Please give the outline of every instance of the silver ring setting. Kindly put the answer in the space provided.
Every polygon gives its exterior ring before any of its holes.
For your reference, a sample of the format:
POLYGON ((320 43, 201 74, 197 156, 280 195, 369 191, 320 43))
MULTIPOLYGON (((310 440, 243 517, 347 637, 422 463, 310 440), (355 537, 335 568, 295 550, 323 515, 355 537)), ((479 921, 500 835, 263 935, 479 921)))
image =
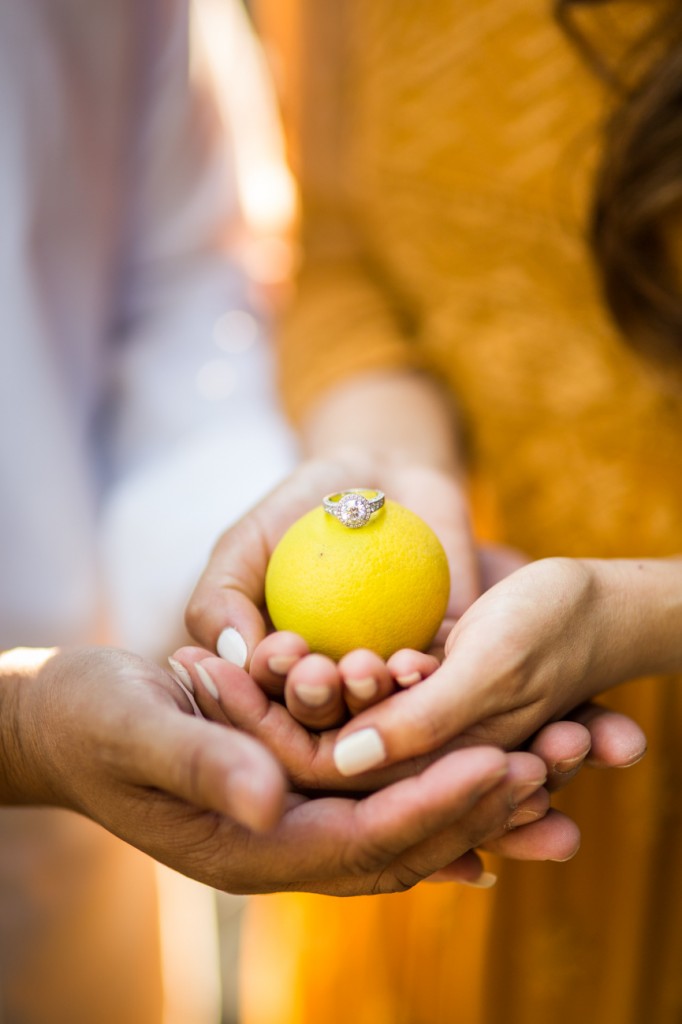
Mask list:
POLYGON ((365 526, 370 520, 372 514, 377 512, 385 505, 385 496, 383 492, 375 489, 365 488, 356 488, 331 494, 325 497, 322 502, 325 512, 333 516, 346 527, 355 529, 365 526), (374 492, 375 498, 366 498, 362 491, 374 492))

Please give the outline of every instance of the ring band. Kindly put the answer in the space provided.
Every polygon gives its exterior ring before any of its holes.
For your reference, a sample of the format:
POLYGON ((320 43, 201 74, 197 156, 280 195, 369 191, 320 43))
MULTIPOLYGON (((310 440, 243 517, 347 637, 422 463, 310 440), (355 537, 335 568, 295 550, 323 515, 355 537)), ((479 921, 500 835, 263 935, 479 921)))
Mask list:
POLYGON ((346 527, 353 528, 360 528, 369 522, 372 514, 379 511, 385 503, 385 496, 383 492, 375 489, 367 488, 356 488, 331 494, 325 497, 322 502, 325 512, 333 516, 346 527), (375 493, 375 498, 368 498, 361 492, 368 491, 375 493))

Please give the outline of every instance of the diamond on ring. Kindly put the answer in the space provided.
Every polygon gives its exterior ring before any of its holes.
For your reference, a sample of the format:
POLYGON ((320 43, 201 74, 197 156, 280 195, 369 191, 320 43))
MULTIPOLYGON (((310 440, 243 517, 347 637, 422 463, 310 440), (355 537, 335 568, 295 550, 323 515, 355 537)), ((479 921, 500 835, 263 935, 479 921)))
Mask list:
POLYGON ((323 499, 323 506, 326 512, 336 518, 345 526, 349 528, 360 528, 368 523, 373 513, 378 511, 385 504, 385 497, 382 491, 374 490, 375 498, 368 498, 361 492, 365 489, 358 488, 344 491, 329 495, 323 499))

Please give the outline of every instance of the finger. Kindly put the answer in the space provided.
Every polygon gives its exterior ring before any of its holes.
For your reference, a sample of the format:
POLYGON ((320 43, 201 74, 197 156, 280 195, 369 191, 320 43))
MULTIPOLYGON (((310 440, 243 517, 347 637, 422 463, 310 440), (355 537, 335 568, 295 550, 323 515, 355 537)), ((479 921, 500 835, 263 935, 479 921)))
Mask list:
MULTIPOLYGON (((337 770, 333 757, 336 731, 326 731, 320 734, 310 731, 293 718, 286 707, 270 700, 248 673, 198 648, 187 647, 175 652, 174 659, 183 664, 189 674, 199 708, 206 717, 228 723, 248 733, 268 747, 283 766, 295 786, 305 791, 322 790, 348 790, 350 781, 337 770), (210 692, 205 689, 208 680, 210 692), (198 662, 202 671, 198 675, 198 662)), ((353 792, 371 792, 423 771, 428 765, 453 749, 453 744, 426 756, 408 760, 388 768, 365 772, 352 778, 353 792)), ((461 745, 480 746, 480 740, 470 737, 461 745)))
MULTIPOLYGON (((173 671, 190 691, 199 710, 204 717, 215 722, 227 725, 236 725, 226 713, 213 680, 213 673, 209 672, 206 666, 210 659, 217 660, 215 655, 203 648, 186 646, 175 651, 172 657, 168 659, 173 671)), ((227 672, 243 672, 230 664, 226 663, 227 672)))
POLYGON ((351 866, 353 872, 382 875, 390 865, 385 878, 378 878, 381 891, 407 887, 449 863, 475 845, 480 834, 486 834, 493 823, 508 815, 510 806, 509 785, 499 785, 506 778, 508 760, 500 749, 479 747, 454 752, 428 767, 421 775, 402 780, 356 803, 351 824, 345 837, 339 837, 341 863, 351 866), (474 823, 464 820, 491 790, 497 794, 488 803, 488 819, 482 827, 481 815, 474 823), (414 856, 411 869, 404 859, 396 863, 409 850, 414 856))
POLYGON ((364 712, 342 729, 336 742, 334 753, 335 764, 342 775, 351 776, 388 764, 393 764, 437 749, 445 744, 450 737, 464 732, 469 724, 468 714, 473 717, 473 711, 463 700, 461 709, 457 707, 460 688, 440 686, 445 676, 440 675, 449 668, 446 664, 420 685, 400 691, 384 702, 364 712))
POLYGON ((170 707, 166 710, 159 707, 153 731, 133 720, 130 727, 126 774, 127 780, 143 787, 154 787, 180 798, 193 806, 225 814, 251 829, 262 831, 270 829, 281 816, 284 808, 285 781, 283 772, 272 755, 252 738, 220 725, 178 712, 170 707))
POLYGON ((344 696, 346 705, 351 715, 356 715, 366 708, 384 699, 392 693, 394 688, 393 680, 386 663, 373 651, 358 649, 342 657, 338 664, 338 670, 344 685, 344 696))
POLYGON ((456 883, 484 889, 492 887, 497 882, 497 876, 493 873, 485 870, 485 866, 479 854, 472 849, 455 861, 424 879, 428 883, 456 883))
POLYGON ((270 540, 255 512, 245 517, 220 538, 186 608, 185 619, 190 635, 202 645, 239 667, 247 665, 252 651, 266 633, 266 624, 261 611, 264 601, 264 579, 271 548, 270 540))
MULTIPOLYGON (((183 664, 190 675, 197 703, 205 717, 227 723, 249 734, 264 744, 282 765, 295 786, 304 790, 348 788, 348 783, 335 769, 332 753, 335 733, 327 732, 320 736, 297 721, 285 706, 271 701, 248 673, 198 648, 182 648, 173 657, 183 664)), ((375 778, 353 780, 353 790, 373 790, 396 779, 383 773, 375 778)), ((403 771, 395 774, 402 777, 403 771)))
POLYGON ((298 662, 310 652, 305 640, 297 634, 287 631, 280 631, 268 635, 258 644, 254 650, 249 669, 251 675, 268 695, 279 697, 283 696, 287 675, 298 662))
POLYGON ((575 822, 559 811, 550 808, 547 814, 538 820, 504 833, 498 837, 484 842, 481 847, 490 852, 509 859, 538 861, 547 860, 563 862, 572 858, 578 852, 580 845, 580 831, 575 822))
POLYGON ((647 739, 639 725, 627 716, 591 702, 583 705, 573 713, 572 718, 581 723, 588 729, 591 739, 591 748, 589 756, 589 763, 597 767, 628 767, 635 764, 644 757, 647 749, 647 739))
POLYGON ((420 682, 432 674, 441 665, 434 655, 420 652, 409 649, 400 649, 388 659, 387 665, 393 678, 400 687, 405 688, 420 682))
POLYGON ((547 788, 552 791, 560 790, 576 776, 590 751, 591 741, 590 733, 585 726, 573 721, 567 720, 548 724, 537 733, 529 747, 531 751, 541 757, 547 766, 548 772, 547 788))
POLYGON ((310 654, 298 661, 288 674, 285 687, 285 700, 288 710, 295 719, 308 727, 319 731, 337 726, 345 720, 346 714, 342 681, 337 665, 331 659, 319 654, 310 654))
MULTIPOLYGON (((422 839, 413 844, 406 853, 399 855, 386 873, 389 879, 392 874, 403 887, 421 880, 450 864, 465 852, 478 846, 490 835, 502 831, 519 801, 532 799, 525 795, 530 791, 536 795, 545 775, 544 766, 537 757, 524 753, 516 753, 508 756, 506 775, 494 786, 489 786, 485 792, 481 792, 440 832, 426 828, 422 839)), ((454 755, 446 755, 442 762, 437 762, 425 771, 426 775, 454 755)), ((542 793, 537 797, 542 801, 542 793)))
MULTIPOLYGON (((296 721, 284 705, 271 701, 249 674, 199 648, 182 648, 173 657, 184 666, 190 677, 197 703, 203 714, 212 719, 226 722, 256 738, 269 748, 297 787, 307 790, 347 787, 347 781, 338 774, 333 763, 332 751, 334 734, 328 733, 318 736, 296 721)), ((353 780, 353 789, 378 788, 374 784, 363 785, 363 780, 353 780)))

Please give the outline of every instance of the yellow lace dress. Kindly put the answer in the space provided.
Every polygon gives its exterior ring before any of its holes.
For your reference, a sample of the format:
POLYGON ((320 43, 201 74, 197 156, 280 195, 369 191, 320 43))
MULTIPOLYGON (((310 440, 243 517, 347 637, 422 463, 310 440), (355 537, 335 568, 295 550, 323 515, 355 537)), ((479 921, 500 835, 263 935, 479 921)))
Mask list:
MULTIPOLYGON (((682 399, 663 377, 634 354, 610 322, 601 300, 583 229, 608 93, 553 20, 550 0, 308 0, 298 13, 303 37, 300 103, 290 96, 287 111, 300 125, 298 158, 303 184, 305 257, 296 297, 282 340, 283 390, 294 417, 330 385, 359 370, 391 366, 425 367, 447 382, 461 411, 473 474, 485 498, 488 530, 531 555, 662 556, 682 551, 682 399)), ((608 695, 609 703, 634 715, 648 733, 650 750, 643 763, 625 772, 585 772, 556 802, 579 821, 583 848, 568 864, 491 863, 500 880, 492 891, 423 884, 405 895, 345 900, 294 894, 254 899, 244 935, 244 1024, 661 1024, 682 1022, 682 696, 678 679, 633 682, 608 695)), ((649 5, 624 2, 584 9, 580 23, 603 55, 615 59, 640 28, 649 5)))

